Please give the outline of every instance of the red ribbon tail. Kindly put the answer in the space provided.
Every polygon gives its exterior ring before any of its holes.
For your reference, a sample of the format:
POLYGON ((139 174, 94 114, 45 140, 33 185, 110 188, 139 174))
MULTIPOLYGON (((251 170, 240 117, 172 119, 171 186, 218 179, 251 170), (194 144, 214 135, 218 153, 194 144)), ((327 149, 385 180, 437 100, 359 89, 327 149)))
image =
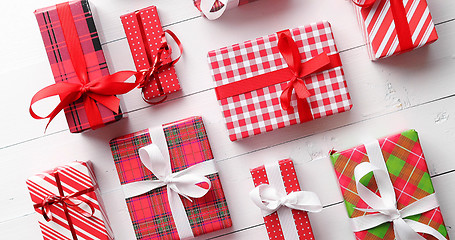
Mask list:
POLYGON ((120 99, 114 95, 101 95, 90 93, 87 96, 95 100, 112 111, 116 113, 119 113, 120 99))
POLYGON ((297 97, 299 100, 303 100, 311 96, 311 95, 302 79, 298 79, 293 85, 294 85, 294 87, 297 97))
POLYGON ((287 111, 292 108, 290 103, 292 95, 293 87, 293 82, 291 81, 288 85, 283 91, 280 97, 280 101, 282 109, 286 111, 287 111))
POLYGON ((102 119, 101 114, 95 101, 95 100, 87 96, 86 96, 84 100, 84 106, 90 126, 92 129, 96 129, 101 127, 104 126, 103 120, 102 119))

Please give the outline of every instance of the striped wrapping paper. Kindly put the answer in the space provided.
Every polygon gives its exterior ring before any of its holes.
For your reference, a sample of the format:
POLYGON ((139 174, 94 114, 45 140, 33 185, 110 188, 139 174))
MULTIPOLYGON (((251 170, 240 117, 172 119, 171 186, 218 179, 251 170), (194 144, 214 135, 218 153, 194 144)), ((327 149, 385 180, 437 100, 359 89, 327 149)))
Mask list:
MULTIPOLYGON (((278 162, 278 163, 282 178, 282 183, 287 195, 288 193, 301 191, 299 183, 294 167, 293 161, 289 159, 285 159, 278 162)), ((291 210, 296 227, 295 231, 297 231, 300 240, 314 240, 312 229, 307 212, 293 209, 291 210)), ((270 240, 285 240, 284 236, 278 215, 278 211, 264 217, 264 220, 268 235, 270 240)), ((258 167, 250 170, 253 180, 255 188, 256 187, 262 184, 269 184, 268 174, 265 165, 258 167)), ((298 240, 296 239, 286 239, 289 240, 298 240)))
MULTIPOLYGON (((418 200, 434 193, 434 189, 431 181, 426 162, 419 140, 417 132, 413 129, 378 140, 379 142, 394 189, 397 199, 397 206, 399 210, 418 200)), ((372 209, 358 196, 354 176, 354 168, 359 164, 363 162, 370 162, 364 145, 361 145, 354 148, 338 153, 334 152, 330 156, 336 172, 349 217, 353 218, 369 214, 355 208, 366 209, 372 209)), ((420 214, 408 217, 407 218, 426 224, 435 229, 448 239, 447 230, 439 207, 430 211, 420 214)), ((392 223, 389 222, 368 230, 362 231, 355 233, 356 239, 366 240, 395 239, 392 223)), ((372 191, 377 191, 376 181, 371 173, 359 181, 372 191)), ((434 239, 432 236, 423 235, 427 239, 434 239)))
MULTIPOLYGON (((27 184, 33 204, 40 204, 47 196, 54 195, 60 196, 56 180, 57 173, 65 196, 94 187, 95 190, 86 194, 79 196, 78 199, 83 200, 88 200, 93 204, 95 211, 93 217, 87 217, 69 207, 68 209, 72 223, 77 234, 77 240, 83 240, 102 239, 104 240, 113 239, 113 234, 106 216, 103 206, 95 176, 90 162, 73 162, 73 163, 55 168, 55 169, 38 174, 28 178, 27 184)), ((69 229, 69 225, 61 203, 55 203, 50 208, 53 218, 51 221, 47 222, 42 215, 41 208, 34 208, 39 215, 38 218, 44 240, 73 240, 72 235, 69 229)))
MULTIPOLYGON (((65 40, 57 11, 56 5, 36 10, 35 15, 38 22, 48 58, 50 63, 55 82, 63 82, 78 83, 80 82, 73 67, 65 40)), ((87 65, 87 68, 89 80, 98 78, 109 75, 109 71, 94 22, 88 1, 86 0, 77 0, 69 2, 71 10, 87 65)), ((82 99, 71 104, 64 109, 65 114, 71 133, 81 132, 90 128, 90 126, 82 99)), ((102 119, 103 123, 106 124, 122 119, 122 115, 121 111, 117 114, 101 104, 97 103, 102 119)))
MULTIPOLYGON (((162 38, 163 31, 156 6, 152 6, 130 13, 120 16, 123 26, 130 48, 135 66, 137 71, 150 68, 163 41, 166 41, 166 37, 162 38)), ((174 66, 162 70, 158 73, 159 83, 152 81, 148 86, 144 86, 143 93, 144 98, 149 101, 154 98, 180 90, 180 85, 174 66), (163 92, 161 93, 157 84, 160 84, 163 92)), ((168 50, 163 52, 161 59, 164 64, 171 62, 170 50, 168 50)))
MULTIPOLYGON (((130 198, 126 200, 137 239, 180 239, 177 233, 168 201, 166 187, 161 187, 145 194, 130 198)), ((163 125, 163 129, 169 149, 172 171, 177 172, 204 161, 214 159, 201 117, 192 117, 183 120, 163 125)), ((227 204, 218 174, 217 173, 207 176, 211 181, 212 188, 204 197, 195 199, 191 202, 184 197, 180 197, 185 208, 194 236, 196 236, 230 227, 232 224, 227 204)), ((152 143, 148 129, 113 139, 110 144, 117 171, 122 185, 133 182, 151 179, 157 179, 142 163, 137 152, 140 148, 152 143)))
MULTIPOLYGON (((219 100, 227 126, 230 140, 233 141, 303 122, 296 107, 287 111, 282 109, 280 103, 280 95, 289 82, 283 82, 243 94, 237 95, 219 100)), ((208 52, 208 60, 212 75, 217 88, 247 79, 280 70, 288 67, 278 49, 278 38, 276 33, 263 37, 208 52)), ((352 105, 344 75, 343 66, 333 68, 312 74, 304 78, 304 82, 311 96, 306 99, 311 110, 312 119, 316 119, 350 110, 352 105)), ((298 28, 290 29, 291 34, 299 49, 302 63, 306 62, 322 53, 332 56, 336 56, 338 52, 329 22, 324 21, 298 28)), ((297 106, 296 97, 292 95, 291 106, 297 106)))
MULTIPOLYGON (((418 48, 431 43, 435 42, 438 38, 426 0, 403 0, 403 4, 405 8, 407 23, 412 36, 413 48, 409 49, 401 49, 398 38, 396 26, 391 8, 391 0, 376 0, 373 6, 366 8, 355 6, 355 11, 365 39, 370 59, 375 60, 395 55, 418 48)), ((362 1, 356 0, 352 0, 354 1, 362 3, 362 1)))
MULTIPOLYGON (((211 10, 211 12, 215 12, 221 9, 224 5, 223 3, 222 3, 218 0, 216 0, 216 1, 213 6, 211 10)), ((196 8, 200 11, 201 11, 200 4, 201 6, 201 0, 193 0, 193 2, 196 8)), ((238 6, 252 2, 257 0, 239 0, 239 2, 238 6)))

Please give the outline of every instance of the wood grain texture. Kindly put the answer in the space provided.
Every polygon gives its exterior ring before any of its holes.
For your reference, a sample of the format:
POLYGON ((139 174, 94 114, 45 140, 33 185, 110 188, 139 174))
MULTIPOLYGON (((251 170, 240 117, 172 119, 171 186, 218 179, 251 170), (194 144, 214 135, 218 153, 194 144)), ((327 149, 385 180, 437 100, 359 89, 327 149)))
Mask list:
POLYGON ((147 105, 142 100, 137 90, 123 96, 128 118, 98 130, 77 134, 68 133, 65 117, 60 113, 44 135, 45 121, 33 120, 28 113, 29 102, 34 92, 54 82, 33 12, 35 9, 57 3, 57 0, 22 0, 1 3, 5 10, 0 17, 1 29, 0 47, 1 110, 0 167, 0 239, 42 239, 25 183, 28 176, 74 160, 89 160, 93 162, 108 214, 117 239, 124 240, 134 239, 134 233, 107 142, 114 137, 190 116, 197 115, 203 116, 233 220, 233 227, 197 238, 202 239, 259 239, 268 239, 260 212, 248 198, 248 193, 253 187, 249 169, 265 163, 291 157, 296 162, 296 170, 303 189, 318 192, 325 207, 321 214, 309 214, 317 240, 354 239, 331 164, 325 156, 331 148, 342 150, 357 145, 365 139, 383 137, 412 127, 418 131, 449 233, 455 237, 455 208, 453 204, 455 177, 455 164, 450 150, 455 146, 455 44, 455 1, 427 0, 440 38, 432 45, 398 56, 376 62, 369 61, 350 0, 260 0, 229 11, 218 21, 209 21, 201 16, 189 0, 90 0, 95 9, 95 20, 111 72, 135 69, 119 17, 122 14, 151 5, 157 6, 164 28, 173 30, 183 42, 185 55, 176 66, 182 88, 181 92, 171 95, 168 101, 156 106, 147 105), (332 25, 336 42, 340 51, 354 108, 349 112, 278 130, 233 143, 229 141, 225 124, 213 90, 214 85, 206 61, 206 54, 210 50, 272 33, 287 28, 300 26, 323 19, 329 20, 332 25))

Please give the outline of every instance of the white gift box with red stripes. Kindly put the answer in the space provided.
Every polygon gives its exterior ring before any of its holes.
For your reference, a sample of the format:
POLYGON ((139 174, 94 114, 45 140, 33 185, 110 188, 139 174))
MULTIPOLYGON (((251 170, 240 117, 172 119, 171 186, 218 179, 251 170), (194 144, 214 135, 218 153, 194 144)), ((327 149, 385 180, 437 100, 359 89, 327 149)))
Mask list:
POLYGON ((375 60, 388 57, 412 50, 434 42, 438 39, 438 37, 426 0, 353 0, 358 21, 363 33, 368 49, 370 59, 375 60))
POLYGON ((90 162, 74 162, 67 165, 58 167, 52 170, 48 171, 32 176, 27 180, 27 184, 37 216, 44 240, 105 239, 114 239, 113 234, 106 216, 101 200, 96 180, 90 162), (47 208, 42 208, 44 204, 47 208))
POLYGON ((283 31, 253 40, 208 52, 208 60, 213 78, 217 86, 215 90, 225 118, 229 134, 230 140, 233 141, 292 125, 350 110, 352 105, 346 82, 342 65, 329 22, 325 21, 283 31), (280 103, 280 95, 288 86, 289 77, 295 76, 289 71, 282 71, 289 67, 278 48, 279 36, 283 32, 287 32, 297 46, 304 72, 306 70, 304 64, 324 54, 331 59, 337 59, 335 64, 330 61, 330 67, 314 72, 301 78, 310 94, 304 101, 308 112, 304 117, 301 111, 297 111, 298 102, 295 95, 292 95, 290 105, 294 108, 283 110, 280 103), (248 82, 250 91, 244 91, 236 84, 248 82), (270 85, 264 85, 270 78, 279 79, 270 85), (270 74, 275 76, 269 78, 270 74))

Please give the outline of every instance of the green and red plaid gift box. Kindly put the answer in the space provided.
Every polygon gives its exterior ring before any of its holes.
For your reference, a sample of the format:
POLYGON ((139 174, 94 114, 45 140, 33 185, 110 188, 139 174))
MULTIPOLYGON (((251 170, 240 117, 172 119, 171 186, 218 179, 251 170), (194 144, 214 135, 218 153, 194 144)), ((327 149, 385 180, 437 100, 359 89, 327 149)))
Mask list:
MULTIPOLYGON (((169 204, 166 188, 162 187, 139 196, 130 198, 126 200, 136 235, 137 239, 180 239, 175 226, 169 204)), ((212 153, 203 122, 201 117, 192 117, 183 120, 163 125, 163 129, 169 150, 172 172, 181 171, 199 163, 213 159, 212 153)), ((184 197, 180 197, 185 208, 194 236, 198 236, 207 233, 230 227, 232 223, 225 197, 218 174, 207 175, 211 182, 212 187, 204 197, 195 199, 191 202, 184 197)), ((113 139, 110 144, 117 171, 122 185, 138 181, 158 179, 142 164, 138 153, 139 149, 152 143, 151 137, 148 129, 113 139)))
MULTIPOLYGON (((409 130, 379 140, 379 145, 381 149, 392 184, 394 188, 397 201, 397 209, 400 210, 419 200, 432 194, 435 192, 430 177, 425 159, 416 130, 409 130)), ((349 217, 354 218, 370 214, 361 210, 363 209, 371 209, 359 196, 356 187, 354 176, 354 169, 361 163, 370 161, 364 145, 362 145, 340 152, 332 152, 330 156, 332 162, 340 185, 349 217)), ((439 207, 423 213, 406 218, 428 225, 436 230, 448 239, 447 230, 439 207)), ((366 240, 389 239, 395 239, 395 234, 393 228, 392 223, 388 222, 368 230, 360 231, 355 233, 357 239, 366 240)), ((377 184, 372 172, 370 174, 361 179, 359 182, 373 192, 378 192, 377 184)), ((430 235, 422 234, 427 239, 435 239, 430 235)))

